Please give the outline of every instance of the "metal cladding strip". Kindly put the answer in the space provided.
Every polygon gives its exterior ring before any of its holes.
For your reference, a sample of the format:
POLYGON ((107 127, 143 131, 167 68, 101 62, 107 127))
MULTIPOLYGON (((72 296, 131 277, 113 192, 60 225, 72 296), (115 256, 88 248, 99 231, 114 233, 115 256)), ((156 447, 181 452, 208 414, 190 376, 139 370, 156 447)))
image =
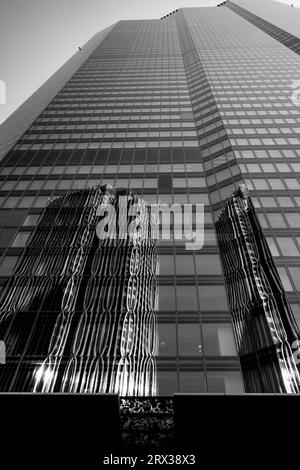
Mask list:
MULTIPOLYGON (((156 374, 155 355, 157 343, 156 318, 155 312, 157 289, 156 275, 157 251, 154 232, 156 228, 147 205, 132 195, 128 196, 127 210, 137 206, 137 219, 139 225, 135 230, 134 217, 129 218, 133 229, 125 239, 119 238, 119 227, 110 227, 111 238, 99 240, 96 234, 96 227, 103 217, 97 215, 98 208, 112 203, 118 213, 119 194, 108 186, 98 186, 87 190, 71 192, 52 200, 45 209, 2 297, 0 305, 0 329, 1 337, 13 338, 11 344, 17 344, 22 329, 15 327, 16 320, 32 318, 35 339, 45 333, 45 323, 43 318, 47 318, 47 337, 43 339, 42 352, 32 357, 22 350, 21 354, 31 365, 27 373, 27 391, 42 392, 95 392, 100 393, 117 392, 123 395, 156 395, 156 374)), ((34 351, 37 346, 32 345, 30 350, 34 351)), ((30 345, 30 337, 26 340, 30 345)))
POLYGON ((291 344, 300 338, 300 333, 289 305, 274 262, 245 185, 241 185, 228 199, 215 225, 225 279, 227 294, 246 388, 247 392, 279 392, 296 393, 300 392, 300 375, 292 353, 291 344))

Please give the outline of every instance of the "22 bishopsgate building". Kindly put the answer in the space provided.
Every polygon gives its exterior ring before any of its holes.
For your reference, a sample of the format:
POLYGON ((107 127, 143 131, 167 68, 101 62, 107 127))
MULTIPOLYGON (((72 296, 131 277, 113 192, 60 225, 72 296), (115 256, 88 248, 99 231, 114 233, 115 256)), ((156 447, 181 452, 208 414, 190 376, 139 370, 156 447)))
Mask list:
POLYGON ((0 127, 2 155, 0 174, 0 341, 6 358, 0 362, 0 392, 41 392, 118 393, 122 396, 170 396, 177 392, 195 393, 300 392, 297 346, 300 333, 300 10, 272 1, 233 0, 210 8, 182 8, 160 19, 120 21, 97 34, 0 127), (155 237, 156 227, 148 205, 163 204, 180 207, 204 205, 204 247, 189 249, 183 236, 176 236, 184 224, 170 215, 170 237, 155 237), (125 197, 125 211, 137 204, 141 229, 131 237, 120 237, 121 201, 125 197), (118 216, 113 238, 98 239, 97 229, 102 216, 99 212, 110 204, 118 216))

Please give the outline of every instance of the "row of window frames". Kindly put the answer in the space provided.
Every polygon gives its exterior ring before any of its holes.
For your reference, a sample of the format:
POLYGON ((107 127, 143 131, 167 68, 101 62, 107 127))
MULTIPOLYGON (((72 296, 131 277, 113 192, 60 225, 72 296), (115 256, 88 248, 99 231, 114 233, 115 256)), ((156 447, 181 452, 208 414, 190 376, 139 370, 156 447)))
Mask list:
MULTIPOLYGON (((169 255, 160 255, 157 270, 157 275, 194 275, 195 273, 199 275, 221 275, 222 271, 218 255, 208 254, 195 254, 195 260, 193 254, 189 255, 176 255, 176 257, 169 255)), ((13 240, 16 230, 12 228, 2 229, 0 233, 0 247, 25 247, 32 232, 30 231, 22 231, 17 234, 13 240)), ((25 226, 28 222, 28 216, 24 224, 25 226)))
POLYGON ((166 396, 179 392, 184 393, 226 393, 237 394, 244 393, 244 389, 241 374, 239 371, 207 371, 206 374, 201 371, 185 371, 181 370, 179 373, 176 371, 159 371, 157 372, 158 392, 159 395, 166 396))
POLYGON ((82 80, 74 79, 74 76, 63 89, 63 93, 68 92, 72 93, 83 90, 92 90, 90 91, 99 90, 99 84, 103 90, 107 89, 106 93, 109 93, 117 88, 117 91, 130 89, 135 90, 162 90, 166 92, 170 90, 177 90, 181 91, 188 90, 187 82, 185 78, 180 79, 177 77, 169 77, 159 81, 156 79, 150 81, 147 76, 144 80, 140 78, 138 81, 133 78, 129 80, 122 77, 117 78, 112 76, 110 80, 106 77, 106 79, 90 79, 82 80))
MULTIPOLYGON (((23 180, 18 182, 15 180, 11 180, 4 182, 0 188, 1 191, 12 190, 35 190, 42 189, 46 190, 57 189, 75 189, 89 187, 97 185, 101 183, 104 184, 106 183, 111 184, 115 187, 126 187, 130 186, 136 188, 156 188, 158 185, 158 178, 115 178, 113 177, 104 181, 101 176, 87 179, 64 179, 58 180, 52 179, 47 180, 43 179, 39 180, 23 180)), ((188 187, 205 188, 206 184, 205 178, 198 177, 190 177, 186 178, 178 177, 174 177, 169 180, 173 182, 172 186, 175 188, 184 188, 188 187)))
POLYGON ((134 163, 133 165, 129 164, 111 165, 110 164, 104 165, 72 165, 64 166, 60 165, 50 166, 32 166, 28 167, 24 166, 20 166, 12 167, 8 166, 1 168, 0 173, 2 175, 46 175, 53 174, 51 175, 71 174, 69 175, 94 173, 99 174, 106 173, 111 174, 122 173, 126 174, 137 173, 143 173, 186 172, 203 172, 204 168, 201 163, 174 164, 142 164, 134 163))
MULTIPOLYGON (((169 100, 165 102, 163 101, 149 101, 144 103, 142 102, 128 102, 124 100, 124 102, 116 103, 120 105, 120 108, 114 108, 114 113, 122 113, 126 109, 127 113, 131 108, 134 112, 143 113, 151 113, 151 111, 165 113, 179 112, 182 111, 188 112, 192 112, 192 109, 190 101, 173 101, 169 100), (145 105, 146 105, 146 103, 148 107, 140 107, 145 105)), ((64 111, 66 109, 84 109, 87 105, 87 100, 82 100, 76 104, 73 100, 63 100, 71 102, 65 104, 63 103, 52 104, 47 107, 47 113, 50 114, 52 109, 53 114, 60 110, 64 111)), ((100 109, 105 106, 105 112, 110 113, 113 111, 108 109, 105 102, 90 100, 90 106, 94 109, 100 109)), ((111 105, 115 104, 112 101, 111 105)))
POLYGON ((94 100, 106 101, 108 102, 113 101, 117 102, 130 99, 132 102, 139 101, 143 102, 144 101, 161 100, 190 102, 190 97, 187 86, 181 86, 180 88, 176 86, 170 87, 168 89, 160 87, 154 87, 143 85, 145 86, 134 87, 126 86, 106 87, 102 86, 100 91, 98 87, 91 87, 90 89, 81 87, 76 88, 71 92, 60 91, 56 97, 54 102, 79 101, 83 100, 87 101, 94 100))
POLYGON ((58 95, 51 103, 50 109, 56 106, 56 105, 72 103, 72 105, 77 103, 82 104, 80 103, 92 104, 105 103, 105 105, 113 104, 120 105, 124 104, 127 106, 151 106, 155 105, 162 106, 166 105, 169 106, 191 106, 191 101, 189 95, 187 94, 174 93, 169 95, 160 93, 143 95, 143 93, 137 95, 128 91, 128 95, 122 94, 118 94, 118 96, 105 96, 101 93, 84 93, 79 97, 68 98, 58 95))
POLYGON ((231 144, 238 147, 243 145, 248 146, 261 145, 265 146, 274 145, 299 145, 300 143, 300 139, 297 137, 290 138, 286 138, 286 139, 281 137, 275 138, 265 138, 257 139, 259 138, 239 139, 234 139, 230 137, 230 140, 231 144))
POLYGON ((12 208, 16 207, 21 208, 45 208, 49 201, 49 196, 25 196, 21 197, 17 196, 10 196, 6 198, 4 197, 0 197, 0 207, 2 204, 2 208, 12 208))
POLYGON ((181 121, 183 122, 164 122, 150 123, 146 122, 144 123, 140 122, 135 124, 133 123, 123 123, 111 124, 107 123, 99 124, 94 123, 92 124, 79 124, 75 123, 71 124, 45 125, 34 125, 28 129, 27 133, 34 131, 60 130, 70 130, 89 129, 93 130, 98 129, 105 131, 107 129, 111 130, 126 129, 137 129, 168 128, 175 128, 179 127, 190 128, 188 127, 195 128, 195 122, 181 121))
POLYGON ((300 132, 300 127, 296 127, 292 128, 284 127, 275 128, 275 127, 266 128, 260 127, 262 128, 254 127, 252 128, 228 128, 226 129, 228 134, 230 135, 243 134, 276 134, 299 134, 300 132))
MULTIPOLYGON (((207 285, 203 286, 189 285, 167 285, 169 286, 159 285, 158 304, 158 311, 175 311, 175 301, 176 303, 176 311, 199 311, 198 298, 198 294, 200 301, 200 307, 202 311, 228 311, 226 296, 224 287, 219 285, 207 285)), ((10 276, 12 273, 19 258, 18 256, 11 255, 7 255, 2 258, 2 261, 0 267, 0 276, 10 276)))
POLYGON ((156 97, 168 99, 170 97, 178 97, 189 98, 189 93, 187 85, 182 85, 178 88, 175 84, 171 87, 164 87, 152 85, 145 85, 133 86, 129 85, 125 86, 120 85, 114 86, 107 84, 107 86, 102 85, 99 91, 99 85, 95 86, 74 86, 68 90, 64 87, 56 96, 56 98, 63 99, 70 96, 75 98, 83 96, 98 96, 122 98, 130 96, 137 97, 141 94, 143 98, 156 97))
MULTIPOLYGON (((25 144, 18 145, 13 149, 18 150, 29 150, 33 151, 38 150, 70 150, 75 149, 79 150, 90 149, 111 149, 109 148, 118 149, 128 148, 135 149, 158 148, 199 147, 199 143, 198 140, 194 140, 190 137, 184 137, 170 140, 165 139, 155 140, 135 140, 123 139, 117 140, 109 139, 103 140, 99 139, 91 140, 86 139, 86 141, 74 139, 74 141, 58 142, 49 143, 49 141, 39 143, 25 144)), ((220 149, 218 144, 213 146, 211 153, 215 152, 220 149)), ((226 139, 227 147, 229 146, 229 141, 226 139)))
MULTIPOLYGON (((161 261, 157 274, 164 275, 174 275, 175 273, 179 275, 194 275, 196 270, 196 273, 200 275, 221 275, 221 269, 218 261, 212 265, 208 264, 206 271, 204 267, 206 263, 202 262, 208 260, 207 256, 200 262, 196 254, 196 269, 194 264, 193 257, 189 256, 180 255, 176 263, 176 271, 174 267, 174 262, 167 266, 165 256, 161 261)), ((0 231, 0 248, 8 247, 17 248, 22 248, 26 246, 32 232, 30 231, 22 231, 16 234, 16 228, 5 228, 0 231)), ((204 239, 204 246, 216 245, 216 237, 213 230, 205 230, 204 239)), ((173 242, 177 242, 177 240, 174 235, 175 230, 173 230, 168 238, 162 240, 162 232, 159 233, 159 245, 164 246, 173 245, 173 242)), ((39 215, 33 214, 27 217, 24 222, 23 226, 33 226, 36 221, 39 217, 39 215)), ((185 245, 186 240, 180 237, 178 243, 175 245, 185 245)), ((211 256, 210 260, 214 260, 213 255, 206 255, 211 256)))
POLYGON ((201 327, 199 323, 178 323, 177 325, 173 323, 158 323, 158 341, 159 347, 158 356, 197 356, 201 355, 208 356, 236 356, 237 354, 235 342, 232 327, 230 323, 202 323, 201 327))
POLYGON ((104 122, 108 119, 114 120, 114 115, 118 115, 118 120, 130 121, 131 120, 141 120, 146 119, 154 121, 160 119, 164 120, 171 119, 193 118, 193 109, 189 106, 180 107, 174 106, 164 106, 142 107, 142 108, 131 106, 126 107, 124 106, 117 108, 109 108, 104 104, 97 106, 95 105, 86 110, 86 106, 73 105, 61 105, 56 105, 54 111, 48 108, 43 112, 42 117, 48 117, 63 115, 87 115, 102 114, 104 122))
POLYGON ((229 125, 227 126, 235 125, 239 125, 243 126, 248 125, 265 125, 272 124, 270 125, 277 124, 296 124, 300 123, 300 118, 289 118, 285 119, 281 118, 275 118, 271 119, 267 118, 269 119, 223 119, 224 126, 225 125, 229 125))
POLYGON ((234 151, 236 158, 240 159, 257 158, 277 158, 282 159, 289 158, 295 158, 300 157, 300 149, 299 148, 295 149, 290 149, 270 150, 272 149, 266 150, 261 149, 257 150, 246 149, 248 150, 236 150, 234 151))
POLYGON ((174 257, 173 255, 162 255, 162 253, 159 257, 158 266, 158 270, 157 274, 162 275, 175 275, 173 274, 184 275, 186 274, 193 275, 196 273, 199 275, 221 275, 222 271, 220 261, 218 255, 210 254, 199 254, 179 255, 179 254, 174 257))
POLYGON ((271 196, 264 196, 258 197, 252 196, 252 201, 255 207, 258 208, 263 207, 261 208, 282 207, 300 207, 300 196, 294 196, 293 198, 289 196, 279 196, 275 197, 271 196))
MULTIPOLYGON (((188 371, 179 369, 179 371, 173 370, 170 371, 160 370, 158 364, 157 379, 157 391, 158 395, 165 396, 171 395, 178 392, 187 393, 226 393, 237 394, 244 393, 243 383, 240 371, 209 370, 205 373, 200 370, 194 370, 188 371)), ((20 373, 27 374, 26 366, 21 366, 20 373)))
POLYGON ((280 110, 272 108, 273 109, 253 110, 236 110, 232 111, 226 110, 222 111, 222 115, 225 116, 232 117, 230 116, 245 117, 250 117, 255 118, 259 116, 269 117, 278 116, 284 116, 291 117, 291 115, 295 115, 298 117, 300 112, 294 109, 286 110, 280 109, 282 110, 280 110))
MULTIPOLYGON (((28 242, 31 232, 23 231, 16 235, 15 239, 12 237, 16 234, 16 229, 3 229, 0 235, 0 241, 1 239, 0 248, 5 247, 22 248, 26 246, 28 242), (13 239, 13 243, 10 242, 13 239)), ((177 248, 181 247, 185 247, 187 241, 182 236, 179 238, 175 238, 174 231, 171 230, 170 236, 166 239, 163 239, 160 231, 158 241, 160 246, 166 246, 172 249, 173 245, 177 248)), ((206 229, 204 236, 204 247, 213 246, 217 246, 216 236, 214 230, 210 230, 206 229)), ((23 226, 32 226, 37 222, 30 220, 34 217, 39 217, 39 215, 29 215, 25 221, 23 226)), ((189 271, 188 274, 192 274, 189 271)))
MULTIPOLYGON (((2 209, 25 208, 42 208, 46 207, 49 202, 51 196, 25 196, 21 197, 15 196, 10 196, 6 198, 0 196, 0 207, 2 203, 2 209)), ((165 195, 168 197, 164 198, 163 196, 158 196, 154 194, 150 195, 146 194, 143 197, 144 200, 149 203, 172 203, 170 195, 165 195)), ((213 223, 212 215, 210 211, 205 211, 204 216, 204 221, 205 225, 209 225, 213 223)), ((201 195, 194 194, 195 198, 190 198, 190 203, 205 204, 201 199, 201 195)), ((180 199, 179 204, 185 203, 185 200, 180 199)), ((177 200, 174 198, 175 204, 177 200)), ((181 225, 178 227, 181 228, 181 225)))
POLYGON ((295 237, 295 240, 291 237, 266 237, 271 253, 275 257, 282 256, 286 257, 293 256, 300 256, 300 237, 295 237))
MULTIPOLYGON (((199 309, 197 297, 197 287, 193 285, 185 286, 179 285, 175 286, 159 286, 159 298, 158 309, 161 311, 171 311, 175 310, 175 297, 176 299, 176 307, 177 311, 196 311, 199 309)), ((227 310, 227 302, 224 287, 216 285, 217 286, 198 286, 198 290, 200 301, 200 306, 202 311, 223 311, 227 310)), ((284 267, 280 266, 277 268, 285 290, 290 291, 296 290, 300 292, 300 271, 298 267, 289 266, 288 270, 284 267)), ((18 256, 8 255, 3 257, 0 267, 0 276, 10 276, 19 258, 18 256)), ((17 234, 22 237, 21 233, 17 234)))
POLYGON ((295 172, 300 172, 300 163, 289 163, 291 164, 285 163, 251 163, 245 164, 239 163, 239 166, 242 172, 257 173, 261 173, 262 171, 268 173, 274 173, 278 172, 282 173, 295 172))
POLYGON ((300 229, 300 212, 285 212, 284 214, 277 212, 273 213, 257 213, 262 228, 269 228, 269 226, 272 228, 285 228, 289 227, 293 228, 300 229))
POLYGON ((52 118, 42 117, 37 119, 30 129, 33 130, 52 130, 56 128, 59 129, 98 129, 102 130, 111 129, 130 129, 175 128, 195 128, 195 122, 190 120, 192 116, 192 113, 186 113, 190 116, 182 117, 176 117, 168 115, 161 115, 155 122, 152 114, 150 122, 147 116, 144 117, 132 115, 127 117, 125 116, 104 116, 96 113, 88 116, 74 115, 67 117, 50 117, 52 118))
MULTIPOLYGON (((219 97, 214 101, 218 103, 219 108, 224 109, 232 109, 251 108, 258 109, 256 108, 263 109, 267 108, 270 109, 275 108, 279 109, 285 108, 289 108, 293 106, 287 97, 285 97, 286 101, 276 102, 272 102, 268 101, 263 98, 253 99, 245 98, 241 97, 237 98, 230 96, 230 98, 226 97, 219 97)), ((208 98, 200 102, 201 106, 206 105, 211 102, 213 102, 213 98, 208 98)), ((299 111, 296 115, 299 116, 299 111)))
POLYGON ((142 131, 140 132, 136 131, 116 132, 90 132, 88 133, 84 132, 62 133, 54 133, 50 132, 45 134, 38 134, 28 133, 23 135, 21 141, 24 142, 32 140, 50 140, 81 139, 79 138, 88 139, 95 139, 102 138, 106 139, 111 138, 138 138, 143 137, 147 138, 166 137, 197 137, 197 132, 192 130, 180 131, 182 130, 170 131, 163 130, 159 131, 142 131))
POLYGON ((158 323, 158 345, 155 356, 203 356, 236 356, 237 354, 235 342, 232 327, 230 323, 202 323, 201 327, 199 323, 168 323, 158 323))
MULTIPOLYGON (((83 109, 76 112, 65 110, 58 114, 72 115, 70 116, 61 117, 57 116, 58 112, 45 110, 36 121, 37 123, 42 122, 63 122, 67 119, 71 122, 87 122, 93 119, 97 119, 97 122, 103 122, 107 123, 114 122, 113 126, 122 121, 129 121, 127 122, 136 121, 141 122, 146 121, 147 124, 153 121, 167 121, 178 122, 178 125, 181 125, 182 120, 186 119, 190 120, 193 119, 193 114, 191 111, 178 114, 166 114, 165 112, 158 115, 151 114, 150 116, 144 116, 136 113, 124 115, 124 113, 118 116, 110 115, 102 115, 101 110, 100 111, 89 109, 85 110, 83 109)), ((211 117, 207 117, 207 121, 211 119, 211 117)))
POLYGON ((227 311, 228 309, 225 289, 223 285, 207 285, 203 286, 199 285, 159 285, 158 307, 159 311, 200 311, 227 311), (200 302, 200 310, 198 303, 198 295, 200 302))
MULTIPOLYGON (((179 164, 173 163, 163 164, 142 164, 135 162, 132 164, 118 164, 114 165, 110 164, 104 165, 66 165, 44 166, 32 166, 28 167, 22 166, 13 167, 7 166, 0 170, 0 175, 34 175, 63 174, 63 173, 72 175, 79 174, 87 174, 92 173, 101 174, 103 173, 112 174, 120 173, 124 175, 134 173, 148 174, 155 173, 167 173, 171 172, 176 173, 188 173, 203 172, 204 166, 200 163, 185 163, 179 164)), ((219 164, 224 163, 224 160, 218 162, 219 164)))
POLYGON ((300 189, 300 181, 296 178, 291 178, 284 177, 280 178, 267 178, 269 179, 257 178, 245 179, 245 182, 249 190, 283 190, 287 189, 294 190, 300 189))
MULTIPOLYGON (((146 194, 142 195, 137 195, 143 198, 147 203, 182 204, 188 203, 193 204, 199 204, 208 205, 207 194, 191 194, 187 197, 186 193, 182 195, 180 194, 146 194)), ((16 207, 21 208, 43 208, 47 206, 51 197, 57 195, 54 191, 51 195, 43 196, 12 196, 4 197, 0 196, 0 207, 3 209, 11 209, 16 207)), ((205 224, 209 224, 213 223, 211 215, 209 212, 205 212, 205 224)), ((82 189, 82 187, 78 185, 73 187, 73 189, 82 189)), ((121 184, 120 187, 124 187, 121 184)))
MULTIPOLYGON (((20 209, 15 209, 14 211, 10 211, 6 209, 0 209, 0 227, 6 225, 10 227, 18 227, 22 224, 24 226, 36 226, 40 217, 40 214, 28 214, 24 221, 24 211, 20 209)), ((182 229, 182 223, 174 223, 174 221, 171 217, 171 222, 170 226, 171 236, 175 236, 177 231, 182 229)), ((211 212, 205 212, 204 217, 204 221, 205 225, 211 225, 213 221, 211 212)), ((205 234, 210 240, 215 241, 216 239, 214 230, 205 229, 205 234)), ((160 229, 168 230, 168 224, 165 223, 162 227, 162 221, 160 217, 160 229)), ((151 201, 146 202, 154 202, 155 195, 151 196, 150 195, 151 201)), ((194 218, 192 218, 192 223, 194 223, 194 218)))
MULTIPOLYGON (((201 146, 209 143, 222 137, 226 135, 226 131, 224 130, 219 130, 219 132, 215 132, 208 135, 202 137, 203 133, 203 129, 200 129, 196 132, 199 136, 199 141, 201 146)), ((265 138, 260 138, 263 144, 266 145, 272 145, 272 143, 267 141, 271 140, 265 136, 265 138)), ((259 145, 259 143, 255 143, 254 140, 256 139, 253 138, 249 139, 250 143, 254 145, 259 145)), ((291 139, 287 139, 292 143, 299 143, 298 138, 296 137, 294 142, 291 142, 291 139)), ((244 139, 237 139, 238 145, 245 145, 240 142, 244 139)), ((230 134, 227 129, 227 134, 229 137, 230 141, 234 141, 233 140, 230 134)), ((257 135, 254 131, 254 128, 251 134, 256 136, 257 135)), ((278 132, 277 137, 282 135, 282 133, 278 132)), ((279 144, 276 137, 276 143, 279 144)), ((295 136, 295 132, 291 135, 295 136)), ((283 141, 281 145, 284 145, 283 141)))
MULTIPOLYGON (((174 163, 150 164, 143 164, 135 163, 127 165, 126 164, 114 165, 72 165, 64 166, 60 165, 52 166, 44 166, 40 167, 34 166, 27 167, 23 166, 12 167, 8 166, 0 169, 0 175, 33 175, 37 174, 41 175, 56 174, 68 174, 72 175, 79 174, 87 174, 91 173, 108 174, 112 173, 115 174, 150 173, 182 173, 189 172, 193 173, 206 171, 224 164, 234 159, 234 153, 229 153, 203 163, 195 163, 178 164, 174 163)), ((298 172, 298 168, 294 170, 298 172)), ((218 173, 225 171, 221 170, 218 173)))

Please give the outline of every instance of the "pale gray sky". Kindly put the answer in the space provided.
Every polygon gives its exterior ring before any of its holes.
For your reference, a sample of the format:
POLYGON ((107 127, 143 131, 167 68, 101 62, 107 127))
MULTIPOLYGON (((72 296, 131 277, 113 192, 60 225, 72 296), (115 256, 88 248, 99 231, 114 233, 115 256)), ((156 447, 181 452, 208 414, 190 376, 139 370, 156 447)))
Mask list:
MULTIPOLYGON (((62 65, 77 51, 78 47, 86 43, 92 35, 121 19, 143 19, 158 18, 178 8, 206 6, 216 6, 221 1, 207 0, 43 0, 1 0, 0 11, 0 41, 1 45, 0 60, 0 79, 6 83, 6 104, 0 104, 0 124, 62 65)), ((300 0, 282 0, 283 3, 293 4, 300 7, 300 0)))

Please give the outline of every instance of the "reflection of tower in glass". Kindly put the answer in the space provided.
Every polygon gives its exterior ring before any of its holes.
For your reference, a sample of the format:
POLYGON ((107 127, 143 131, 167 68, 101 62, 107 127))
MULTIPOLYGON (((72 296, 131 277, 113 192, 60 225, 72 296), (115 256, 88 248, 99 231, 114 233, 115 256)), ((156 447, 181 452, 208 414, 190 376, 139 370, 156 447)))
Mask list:
MULTIPOLYGON (((141 200, 106 186, 101 186, 68 194, 52 201, 44 211, 28 246, 2 296, 0 310, 0 337, 5 339, 12 365, 14 356, 25 355, 12 391, 119 393, 123 395, 156 395, 156 372, 155 357, 157 340, 156 325, 156 227, 152 221, 149 207, 141 200), (131 231, 126 233, 128 213, 131 231)), ((5 391, 5 372, 0 378, 0 390, 5 391)))
POLYGON ((241 185, 227 201, 216 223, 216 228, 231 314, 240 357, 246 392, 300 393, 300 377, 291 346, 294 341, 300 339, 300 333, 287 299, 274 261, 245 185, 241 185))

